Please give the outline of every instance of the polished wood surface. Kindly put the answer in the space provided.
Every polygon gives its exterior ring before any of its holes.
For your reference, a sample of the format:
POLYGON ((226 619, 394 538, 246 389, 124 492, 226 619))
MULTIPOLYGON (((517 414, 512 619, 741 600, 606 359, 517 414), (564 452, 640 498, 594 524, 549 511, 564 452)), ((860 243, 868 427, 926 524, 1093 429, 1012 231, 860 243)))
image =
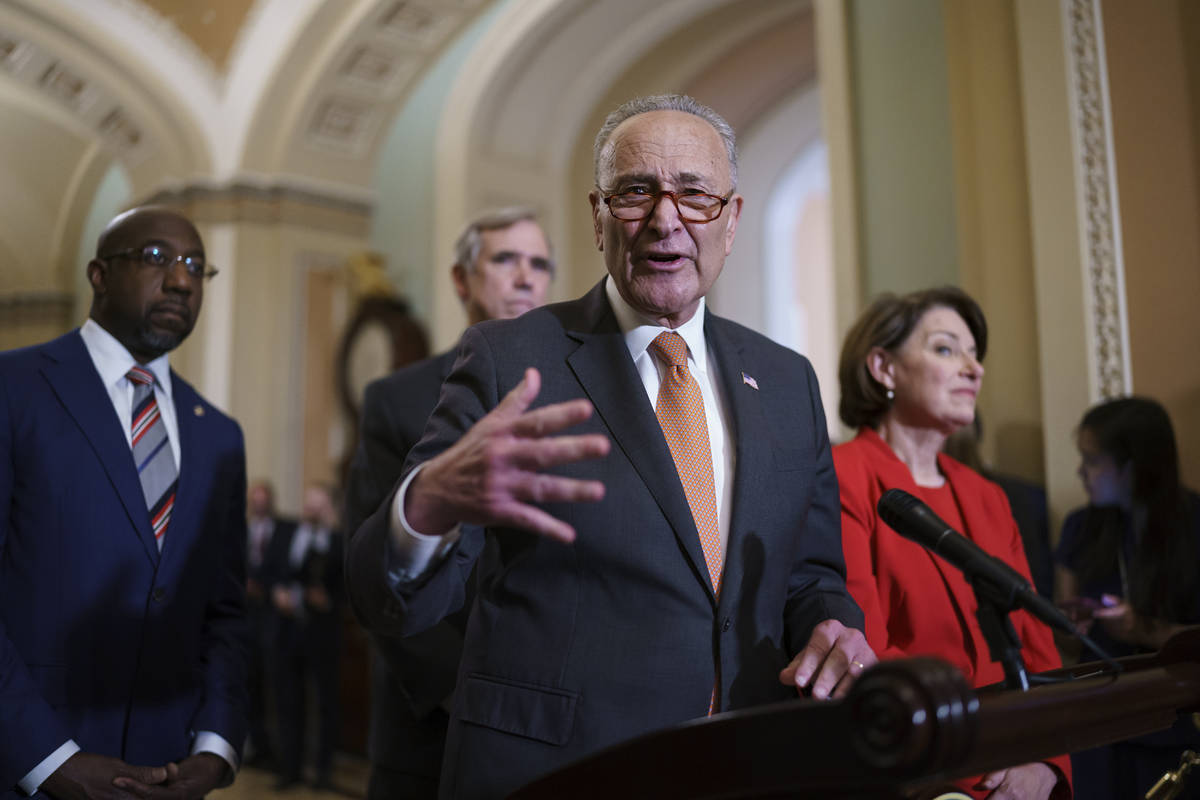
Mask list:
POLYGON ((881 663, 864 673, 846 700, 823 703, 796 701, 714 716, 650 734, 605 750, 516 791, 511 800, 546 800, 565 797, 582 800, 634 793, 659 798, 778 798, 800 796, 831 798, 907 798, 932 796, 950 780, 1116 741, 1169 726, 1180 713, 1200 711, 1200 630, 1173 638, 1159 654, 1122 659, 1123 672, 1116 676, 1095 662, 1047 674, 1067 682, 1039 685, 1026 692, 970 688, 958 671, 937 659, 904 659, 881 663))

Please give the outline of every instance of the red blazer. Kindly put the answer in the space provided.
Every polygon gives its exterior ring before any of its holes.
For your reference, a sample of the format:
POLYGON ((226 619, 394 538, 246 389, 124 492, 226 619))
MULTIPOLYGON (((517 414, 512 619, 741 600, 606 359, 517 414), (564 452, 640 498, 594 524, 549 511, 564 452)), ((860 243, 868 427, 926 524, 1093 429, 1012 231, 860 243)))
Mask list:
MULTIPOLYGON (((840 489, 843 545, 847 571, 847 587, 865 614, 865 635, 880 659, 933 655, 954 664, 975 687, 1004 681, 1002 666, 992 661, 975 616, 977 603, 972 589, 958 569, 897 533, 880 520, 875 507, 880 496, 891 487, 920 493, 908 468, 874 430, 862 429, 853 441, 832 448, 840 489)), ((938 466, 955 493, 964 522, 962 534, 1030 579, 1030 573, 1017 526, 1001 488, 943 453, 938 455, 938 466)), ((1022 654, 1031 673, 1062 666, 1049 628, 1022 610, 1010 616, 1023 645, 1022 654)), ((1066 755, 1051 760, 1065 776, 1071 775, 1066 755)))

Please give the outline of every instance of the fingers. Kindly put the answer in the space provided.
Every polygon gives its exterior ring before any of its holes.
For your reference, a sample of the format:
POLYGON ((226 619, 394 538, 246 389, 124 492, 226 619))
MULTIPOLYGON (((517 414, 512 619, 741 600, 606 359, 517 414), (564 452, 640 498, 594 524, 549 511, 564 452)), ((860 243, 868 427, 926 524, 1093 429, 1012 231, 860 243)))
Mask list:
POLYGON ((511 430, 513 434, 524 437, 539 438, 556 433, 588 419, 593 414, 593 405, 585 399, 577 399, 550 405, 530 411, 525 411, 512 422, 511 430))
POLYGON ((144 785, 154 785, 164 783, 168 778, 168 766, 153 767, 147 766, 124 765, 117 773, 118 778, 125 779, 130 779, 144 785))
POLYGON ((807 645, 780 674, 781 682, 803 689, 811 685, 811 695, 816 699, 844 696, 860 674, 877 660, 860 631, 847 628, 836 620, 826 620, 816 627, 807 645))
POLYGON ((123 764, 118 769, 112 783, 116 787, 134 797, 141 798, 154 798, 156 791, 156 786, 163 784, 169 778, 169 769, 173 764, 161 767, 142 766, 123 764))
POLYGON ((575 436, 564 436, 542 439, 521 440, 500 446, 504 449, 504 459, 521 470, 539 471, 574 462, 606 456, 610 449, 610 443, 607 437, 601 434, 587 434, 575 436))
POLYGON ((976 788, 989 791, 994 790, 1002 784, 1008 773, 1008 769, 1003 769, 986 774, 980 778, 976 788))
POLYGON ((870 665, 860 658, 855 658, 850 661, 846 671, 838 681, 832 694, 833 699, 842 699, 849 691, 858 678, 870 665))
POLYGON ((572 526, 533 506, 517 503, 513 503, 510 509, 497 514, 497 522, 518 528, 568 544, 575 540, 576 534, 572 526))
POLYGON ((503 419, 515 419, 525 412, 536 397, 540 390, 540 373, 534 368, 530 367, 526 369, 521 382, 511 390, 507 394, 491 413, 503 419))
POLYGON ((134 797, 143 800, 149 800, 155 796, 156 788, 127 777, 118 777, 113 780, 113 785, 122 791, 121 797, 134 797))
POLYGON ((1104 619, 1112 619, 1122 617, 1130 612, 1130 606, 1119 597, 1113 595, 1105 594, 1101 598, 1101 605, 1092 612, 1094 617, 1104 619))

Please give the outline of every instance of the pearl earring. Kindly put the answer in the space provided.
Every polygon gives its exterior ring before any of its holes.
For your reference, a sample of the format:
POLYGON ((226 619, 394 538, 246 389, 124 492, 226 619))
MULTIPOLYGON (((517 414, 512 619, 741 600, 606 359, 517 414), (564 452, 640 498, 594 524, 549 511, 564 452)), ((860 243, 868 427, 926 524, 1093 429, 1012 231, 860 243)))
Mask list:
POLYGON ((894 400, 895 395, 893 389, 886 389, 886 398, 890 401, 894 400))

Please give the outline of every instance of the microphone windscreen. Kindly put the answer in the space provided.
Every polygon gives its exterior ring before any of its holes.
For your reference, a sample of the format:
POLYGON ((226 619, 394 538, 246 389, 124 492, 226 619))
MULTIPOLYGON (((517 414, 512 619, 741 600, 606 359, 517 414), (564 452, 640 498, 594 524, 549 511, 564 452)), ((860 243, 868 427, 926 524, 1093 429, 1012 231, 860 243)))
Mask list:
POLYGON ((895 487, 884 492, 877 502, 877 511, 884 522, 894 529, 899 529, 903 523, 903 521, 915 506, 921 505, 921 501, 906 491, 895 487))

